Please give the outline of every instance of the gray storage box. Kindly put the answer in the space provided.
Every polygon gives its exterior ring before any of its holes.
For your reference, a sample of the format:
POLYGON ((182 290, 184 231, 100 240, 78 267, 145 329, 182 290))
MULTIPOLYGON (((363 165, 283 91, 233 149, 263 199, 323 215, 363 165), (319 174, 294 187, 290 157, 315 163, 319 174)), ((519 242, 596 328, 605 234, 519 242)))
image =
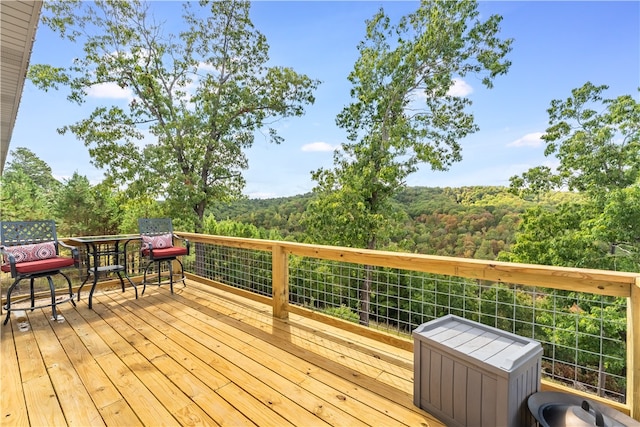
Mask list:
POLYGON ((535 426, 536 422, 527 407, 527 398, 540 389, 541 358, 542 350, 539 342, 452 315, 448 315, 423 324, 413 331, 414 343, 414 404, 437 417, 449 426, 518 427, 535 426))

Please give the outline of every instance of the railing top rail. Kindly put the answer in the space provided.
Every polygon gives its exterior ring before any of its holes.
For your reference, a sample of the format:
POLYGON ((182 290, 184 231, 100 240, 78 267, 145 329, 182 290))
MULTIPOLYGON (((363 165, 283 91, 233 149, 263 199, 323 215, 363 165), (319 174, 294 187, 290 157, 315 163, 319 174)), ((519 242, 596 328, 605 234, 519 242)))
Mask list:
POLYGON ((177 232, 177 234, 194 242, 216 244, 248 249, 270 251, 277 245, 289 254, 360 264, 401 269, 476 279, 518 284, 620 297, 630 297, 631 287, 640 282, 640 274, 636 273, 603 270, 515 263, 408 253, 329 246, 282 241, 278 241, 177 232))

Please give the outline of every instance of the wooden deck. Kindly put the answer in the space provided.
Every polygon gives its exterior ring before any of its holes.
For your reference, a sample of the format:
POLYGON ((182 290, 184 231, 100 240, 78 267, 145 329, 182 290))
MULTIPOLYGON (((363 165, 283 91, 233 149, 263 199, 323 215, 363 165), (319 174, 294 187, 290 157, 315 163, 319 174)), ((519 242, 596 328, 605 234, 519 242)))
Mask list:
POLYGON ((20 317, 12 314, 10 323, 1 328, 1 425, 57 426, 210 425, 306 426, 325 425, 343 426, 376 425, 443 426, 440 422, 413 405, 413 357, 411 353, 292 313, 288 321, 273 320, 270 307, 190 280, 187 287, 177 286, 173 296, 166 287, 148 287, 145 295, 136 300, 131 290, 98 292, 94 296, 94 310, 88 310, 85 294, 76 309, 69 302, 59 306, 59 312, 65 319, 53 322, 49 308, 27 312, 28 330, 20 330, 20 317))

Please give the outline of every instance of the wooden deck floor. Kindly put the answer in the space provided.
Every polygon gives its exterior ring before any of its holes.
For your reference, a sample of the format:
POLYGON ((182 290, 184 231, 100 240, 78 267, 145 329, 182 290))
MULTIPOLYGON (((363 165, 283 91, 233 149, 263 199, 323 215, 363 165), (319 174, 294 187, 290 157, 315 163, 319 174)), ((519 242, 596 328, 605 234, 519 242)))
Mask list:
POLYGON ((88 310, 85 296, 75 309, 69 302, 58 307, 63 320, 53 321, 48 308, 27 312, 28 330, 21 330, 19 317, 12 314, 10 323, 1 328, 1 425, 63 426, 208 425, 308 426, 323 425, 345 426, 374 425, 443 426, 437 420, 413 405, 413 354, 294 314, 286 322, 272 319, 270 307, 189 280, 187 288, 177 287, 173 296, 166 287, 148 287, 145 295, 136 300, 131 290, 99 292, 94 296, 94 310, 88 310))

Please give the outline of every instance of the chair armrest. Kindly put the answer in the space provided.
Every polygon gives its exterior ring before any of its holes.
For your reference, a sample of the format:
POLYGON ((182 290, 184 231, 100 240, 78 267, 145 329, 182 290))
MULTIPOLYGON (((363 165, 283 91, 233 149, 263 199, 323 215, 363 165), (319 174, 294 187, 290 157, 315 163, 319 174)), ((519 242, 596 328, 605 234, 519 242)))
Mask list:
POLYGON ((57 244, 61 246, 70 250, 71 252, 72 257, 74 261, 74 266, 79 268, 80 262, 79 252, 77 247, 66 244, 58 240, 57 244))
POLYGON ((176 239, 184 241, 184 245, 186 246, 187 250, 187 255, 191 254, 190 253, 190 241, 187 239, 179 236, 175 234, 173 234, 173 237, 176 239))
POLYGON ((3 256, 2 261, 3 264, 5 258, 9 260, 8 261, 10 265, 11 273, 11 277, 16 277, 17 273, 16 266, 16 261, 14 255, 4 250, 4 246, 0 246, 0 254, 4 255, 3 256))
POLYGON ((130 242, 139 242, 142 246, 141 238, 139 237, 133 237, 127 240, 126 241, 123 247, 123 250, 126 255, 127 252, 127 247, 130 242))

